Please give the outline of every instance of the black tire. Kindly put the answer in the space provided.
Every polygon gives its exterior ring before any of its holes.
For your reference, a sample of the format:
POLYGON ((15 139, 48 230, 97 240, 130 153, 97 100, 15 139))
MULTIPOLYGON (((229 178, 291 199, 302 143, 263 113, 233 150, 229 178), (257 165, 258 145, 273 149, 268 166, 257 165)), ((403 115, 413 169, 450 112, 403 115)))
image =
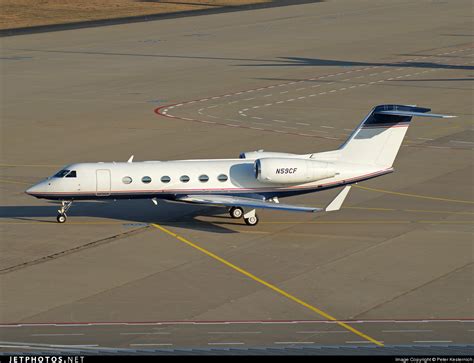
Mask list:
POLYGON ((232 207, 229 212, 231 217, 235 219, 241 219, 244 213, 242 208, 238 207, 232 207))
POLYGON ((244 218, 245 223, 250 226, 256 226, 258 224, 259 220, 258 216, 256 214, 255 216, 247 218, 244 218))
POLYGON ((65 223, 67 219, 66 215, 62 214, 58 214, 57 217, 57 222, 60 223, 65 223))

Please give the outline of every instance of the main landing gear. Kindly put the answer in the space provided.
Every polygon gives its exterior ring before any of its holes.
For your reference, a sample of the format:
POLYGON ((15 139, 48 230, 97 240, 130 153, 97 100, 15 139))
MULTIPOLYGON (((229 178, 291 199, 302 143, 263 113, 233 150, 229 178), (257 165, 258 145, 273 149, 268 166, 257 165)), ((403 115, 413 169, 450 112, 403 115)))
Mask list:
POLYGON ((57 222, 60 223, 65 223, 67 219, 67 217, 66 213, 72 205, 73 202, 71 201, 61 201, 62 205, 62 206, 59 210, 58 208, 57 222))
POLYGON ((257 215, 256 214, 255 209, 251 210, 251 211, 244 214, 244 210, 240 207, 232 207, 229 212, 230 216, 235 219, 238 219, 243 217, 246 224, 250 226, 254 226, 258 224, 259 219, 257 215))

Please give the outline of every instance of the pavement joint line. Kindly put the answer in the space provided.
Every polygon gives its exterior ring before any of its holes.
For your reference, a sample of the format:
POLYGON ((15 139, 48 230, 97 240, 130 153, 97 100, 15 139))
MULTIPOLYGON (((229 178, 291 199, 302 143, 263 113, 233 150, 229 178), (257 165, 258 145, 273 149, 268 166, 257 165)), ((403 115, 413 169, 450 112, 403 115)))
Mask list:
POLYGON ((410 224, 414 223, 427 224, 473 224, 474 222, 470 220, 462 221, 448 221, 438 220, 434 221, 428 220, 414 220, 416 221, 408 220, 335 220, 331 221, 263 221, 259 223, 264 224, 410 224))
POLYGON ((64 166, 62 165, 43 165, 39 164, 35 165, 27 164, 0 164, 0 167, 33 167, 58 168, 64 166))
POLYGON ((461 200, 444 198, 438 197, 427 196, 415 194, 397 192, 380 189, 361 186, 359 185, 355 185, 355 187, 366 190, 370 191, 379 192, 387 194, 390 194, 403 196, 417 198, 432 200, 436 200, 441 201, 459 203, 470 204, 474 204, 474 201, 461 200))
MULTIPOLYGON (((40 327, 44 326, 49 327, 54 326, 67 327, 113 326, 124 325, 128 326, 179 325, 216 325, 249 324, 327 324, 336 324, 336 321, 320 320, 234 320, 212 321, 196 321, 188 320, 182 321, 173 320, 169 321, 155 321, 133 322, 122 321, 110 322, 99 321, 91 322, 50 322, 28 323, 0 323, 0 328, 19 328, 40 327)), ((384 319, 346 319, 340 321, 352 324, 375 323, 400 323, 404 324, 409 323, 451 323, 455 322, 473 324, 474 319, 470 318, 423 318, 401 319, 393 319, 388 318, 384 319)), ((11 342, 0 341, 0 343, 9 343, 11 342)), ((468 331, 474 331, 473 329, 468 331)), ((18 341, 16 344, 20 344, 18 341)))
POLYGON ((369 342, 383 347, 383 344, 349 325, 341 321, 319 309, 303 301, 283 290, 261 279, 247 271, 235 265, 211 252, 201 247, 179 235, 156 223, 151 225, 191 247, 199 251, 216 260, 240 273, 265 286, 285 297, 301 305, 323 317, 338 324, 342 327, 363 338, 369 342))
POLYGON ((0 183, 18 184, 21 185, 31 185, 31 183, 29 183, 21 182, 12 180, 4 179, 0 179, 0 183))

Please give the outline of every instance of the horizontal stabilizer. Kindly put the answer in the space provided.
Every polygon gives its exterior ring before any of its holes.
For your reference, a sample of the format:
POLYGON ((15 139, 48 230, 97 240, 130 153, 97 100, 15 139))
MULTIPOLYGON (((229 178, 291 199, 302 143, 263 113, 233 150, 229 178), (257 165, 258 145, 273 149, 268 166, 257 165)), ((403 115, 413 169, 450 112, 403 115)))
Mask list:
POLYGON ((340 209, 351 188, 350 184, 349 186, 346 186, 326 208, 325 211, 327 212, 332 211, 336 211, 340 209))
POLYGON ((388 111, 376 111, 375 114, 395 115, 396 116, 407 116, 414 117, 412 116, 423 117, 444 118, 454 118, 458 116, 448 115, 436 114, 420 112, 404 111, 394 110, 390 110, 388 111))

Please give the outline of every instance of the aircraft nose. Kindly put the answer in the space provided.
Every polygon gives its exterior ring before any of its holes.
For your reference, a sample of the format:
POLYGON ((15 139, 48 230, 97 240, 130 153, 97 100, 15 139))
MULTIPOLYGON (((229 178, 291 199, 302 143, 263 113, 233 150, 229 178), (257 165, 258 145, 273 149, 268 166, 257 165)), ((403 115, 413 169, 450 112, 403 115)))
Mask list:
POLYGON ((32 186, 25 191, 25 193, 29 195, 36 196, 40 193, 45 191, 45 184, 43 181, 32 186))
POLYGON ((26 194, 34 196, 37 191, 37 187, 38 186, 34 185, 32 186, 25 191, 26 194))

